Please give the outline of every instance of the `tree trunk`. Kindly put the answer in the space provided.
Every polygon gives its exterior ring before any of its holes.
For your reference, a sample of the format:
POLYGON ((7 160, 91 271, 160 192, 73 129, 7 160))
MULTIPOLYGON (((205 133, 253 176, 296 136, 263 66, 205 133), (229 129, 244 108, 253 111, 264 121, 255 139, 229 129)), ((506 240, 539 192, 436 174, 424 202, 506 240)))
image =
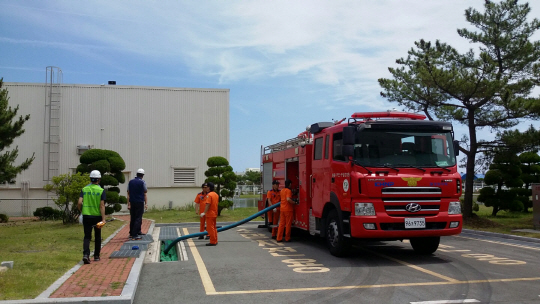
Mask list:
POLYGON ((493 206, 492 215, 493 217, 497 217, 496 216, 499 210, 499 207, 497 206, 493 206))
POLYGON ((465 191, 464 202, 464 210, 462 210, 463 215, 466 219, 472 217, 473 211, 473 190, 474 181, 475 161, 477 150, 476 128, 474 121, 474 110, 469 109, 468 114, 468 119, 470 146, 468 153, 466 153, 467 157, 466 170, 465 191))

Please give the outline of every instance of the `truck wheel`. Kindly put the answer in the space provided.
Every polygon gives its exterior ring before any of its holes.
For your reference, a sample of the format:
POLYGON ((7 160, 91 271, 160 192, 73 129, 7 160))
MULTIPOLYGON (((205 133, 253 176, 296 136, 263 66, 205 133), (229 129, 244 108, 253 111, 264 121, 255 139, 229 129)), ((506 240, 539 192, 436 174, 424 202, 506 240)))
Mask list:
POLYGON ((416 253, 419 254, 426 255, 430 255, 434 253, 438 248, 440 241, 440 237, 422 237, 418 238, 411 238, 410 241, 411 245, 416 253))
POLYGON ((326 242, 328 247, 331 254, 338 257, 342 257, 346 255, 350 246, 349 240, 344 237, 339 224, 339 219, 336 210, 331 210, 327 217, 326 236, 326 242))

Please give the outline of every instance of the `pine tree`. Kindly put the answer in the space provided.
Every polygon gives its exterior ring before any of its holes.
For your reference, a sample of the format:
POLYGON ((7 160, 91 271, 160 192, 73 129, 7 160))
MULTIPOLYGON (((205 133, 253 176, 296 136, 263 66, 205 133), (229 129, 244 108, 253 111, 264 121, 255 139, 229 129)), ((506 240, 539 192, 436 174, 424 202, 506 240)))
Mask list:
POLYGON ((30 115, 21 116, 15 121, 12 120, 16 117, 19 108, 18 104, 14 109, 10 106, 8 106, 9 97, 8 96, 8 90, 2 88, 3 84, 3 77, 0 80, 0 183, 14 183, 16 175, 29 168, 35 158, 33 153, 32 157, 28 158, 21 164, 17 166, 14 163, 18 156, 18 146, 9 151, 3 151, 6 149, 13 143, 14 139, 22 135, 25 131, 23 128, 24 123, 30 119, 30 115))
POLYGON ((218 216, 220 216, 223 209, 233 206, 233 201, 225 199, 223 198, 231 198, 234 196, 234 192, 236 188, 236 181, 237 177, 226 158, 218 156, 213 156, 206 161, 209 168, 205 173, 206 178, 205 182, 211 182, 215 184, 215 192, 219 195, 218 216))
POLYGON ((540 41, 530 41, 531 36, 540 28, 540 22, 537 18, 527 23, 527 16, 531 10, 528 4, 518 4, 516 0, 508 0, 497 3, 486 1, 483 14, 472 8, 465 10, 466 20, 479 30, 458 29, 457 34, 480 47, 478 57, 472 49, 462 54, 448 44, 437 41, 433 43, 421 40, 408 52, 408 56, 397 60, 398 68, 388 68, 394 79, 379 79, 379 83, 383 89, 382 96, 407 108, 416 111, 423 111, 431 120, 435 117, 441 120, 453 121, 468 127, 468 138, 460 143, 460 150, 467 156, 466 165, 465 198, 463 212, 465 217, 472 217, 473 181, 477 154, 493 150, 496 143, 477 138, 476 132, 486 127, 496 131, 515 127, 522 118, 537 118, 540 113, 540 98, 531 97, 533 89, 539 85, 540 69, 540 41))

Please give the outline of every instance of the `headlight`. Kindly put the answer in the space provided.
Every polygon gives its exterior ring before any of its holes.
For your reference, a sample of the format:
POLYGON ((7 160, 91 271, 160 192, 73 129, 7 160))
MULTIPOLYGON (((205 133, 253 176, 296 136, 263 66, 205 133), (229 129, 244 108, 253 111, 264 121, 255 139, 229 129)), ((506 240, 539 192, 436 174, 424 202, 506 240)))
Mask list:
POLYGON ((461 214, 461 207, 460 202, 451 202, 450 201, 449 206, 448 214, 461 214))
POLYGON ((372 216, 376 214, 374 208, 373 203, 355 203, 355 213, 356 215, 367 216, 372 216))

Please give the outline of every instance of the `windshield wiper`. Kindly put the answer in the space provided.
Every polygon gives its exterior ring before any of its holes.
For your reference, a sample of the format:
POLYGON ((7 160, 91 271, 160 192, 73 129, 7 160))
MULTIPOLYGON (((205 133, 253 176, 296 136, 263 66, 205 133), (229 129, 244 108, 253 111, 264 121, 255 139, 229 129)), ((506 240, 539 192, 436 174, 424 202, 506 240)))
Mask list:
POLYGON ((362 167, 363 168, 368 171, 369 174, 373 174, 371 173, 373 172, 366 167, 356 160, 354 160, 354 164, 355 164, 362 167))
POLYGON ((436 164, 434 165, 430 165, 431 168, 431 166, 435 166, 435 167, 443 169, 449 171, 447 172, 451 172, 451 170, 446 167, 444 167, 440 166, 436 164))
POLYGON ((394 167, 395 166, 391 166, 390 164, 382 164, 384 165, 379 165, 383 167, 392 169, 397 171, 398 173, 399 171, 399 169, 394 167))
POLYGON ((411 165, 399 164, 400 167, 415 168, 423 171, 425 172, 427 171, 423 168, 416 166, 411 165))

